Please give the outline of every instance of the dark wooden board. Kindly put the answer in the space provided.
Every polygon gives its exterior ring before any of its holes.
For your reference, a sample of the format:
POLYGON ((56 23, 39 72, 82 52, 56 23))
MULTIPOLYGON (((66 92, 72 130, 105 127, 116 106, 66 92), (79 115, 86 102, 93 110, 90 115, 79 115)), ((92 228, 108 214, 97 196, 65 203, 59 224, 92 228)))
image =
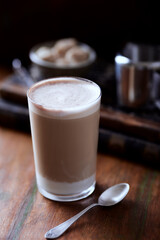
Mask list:
MULTIPOLYGON (((106 153, 109 153, 124 157, 130 158, 132 154, 132 160, 136 154, 137 158, 137 161, 144 161, 145 163, 149 162, 151 165, 156 166, 160 164, 159 148, 160 142, 160 122, 138 116, 132 113, 127 113, 119 109, 115 109, 111 106, 102 105, 100 115, 99 147, 99 151, 102 151, 106 153)), ((0 123, 1 125, 25 131, 30 131, 29 117, 27 104, 27 100, 26 93, 28 88, 26 86, 14 73, 4 80, 0 86, 0 123)))
POLYGON ((26 85, 21 81, 20 80, 15 74, 13 74, 11 75, 5 79, 3 81, 0 86, 0 94, 1 98, 5 99, 13 103, 20 104, 26 106, 27 106, 27 91, 28 89, 26 85))
POLYGON ((132 114, 128 114, 118 110, 115 110, 110 107, 102 107, 101 109, 100 122, 100 126, 105 129, 105 128, 111 130, 135 137, 141 139, 160 144, 160 122, 155 122, 157 121, 150 120, 143 118, 138 117, 132 114))
MULTIPOLYGON (((100 127, 125 134, 152 142, 156 143, 160 143, 160 122, 155 121, 146 119, 132 114, 126 113, 117 109, 115 109, 109 106, 104 105, 101 109, 100 122, 100 127)), ((0 100, 0 106, 1 114, 4 120, 5 121, 11 120, 11 116, 17 119, 21 116, 21 120, 24 113, 24 120, 27 112, 26 105, 27 107, 27 100, 26 93, 28 88, 24 84, 23 82, 17 81, 16 75, 12 75, 2 83, 0 87, 0 93, 2 100, 0 100), (7 101, 5 104, 5 99, 7 101), (19 108, 19 113, 17 112, 19 108)), ((27 124, 25 120, 24 125, 27 124)))

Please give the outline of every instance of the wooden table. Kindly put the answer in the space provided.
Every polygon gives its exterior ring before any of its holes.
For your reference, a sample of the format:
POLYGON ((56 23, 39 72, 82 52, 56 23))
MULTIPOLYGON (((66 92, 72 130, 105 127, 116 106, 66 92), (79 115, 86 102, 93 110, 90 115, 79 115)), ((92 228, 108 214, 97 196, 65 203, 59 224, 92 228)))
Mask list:
POLYGON ((44 239, 44 235, 46 231, 76 214, 90 204, 97 201, 99 195, 108 187, 121 182, 128 182, 130 185, 130 190, 127 196, 122 202, 115 206, 111 207, 96 207, 87 213, 69 228, 69 230, 59 239, 80 240, 104 240, 156 240, 160 239, 160 171, 127 160, 105 155, 99 153, 97 160, 97 183, 95 191, 91 196, 83 200, 71 203, 61 203, 52 201, 45 198, 37 191, 31 139, 30 134, 20 132, 4 128, 0 126, 0 239, 8 239, 13 240, 17 239, 38 240, 44 239))
POLYGON ((96 207, 86 214, 75 223, 72 226, 60 239, 67 239, 86 240, 93 239, 133 240, 146 239, 155 240, 160 239, 160 172, 138 164, 106 155, 98 154, 97 165, 97 183, 95 192, 89 197, 83 200, 71 203, 60 203, 48 200, 42 196, 37 190, 35 177, 31 138, 29 134, 7 129, 0 127, 0 239, 25 239, 30 240, 35 239, 39 240, 44 238, 44 233, 52 227, 60 223, 69 218, 90 204, 97 201, 98 196, 103 190, 112 185, 121 182, 128 182, 130 185, 130 192, 124 200, 116 206, 110 207, 96 207))

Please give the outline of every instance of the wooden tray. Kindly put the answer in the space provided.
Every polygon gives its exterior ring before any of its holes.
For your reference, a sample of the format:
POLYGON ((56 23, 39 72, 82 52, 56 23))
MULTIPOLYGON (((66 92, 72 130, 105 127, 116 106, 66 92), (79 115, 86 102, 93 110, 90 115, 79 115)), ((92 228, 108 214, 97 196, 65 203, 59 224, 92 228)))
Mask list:
MULTIPOLYGON (((160 116, 159 111, 156 111, 156 121, 153 115, 153 110, 150 114, 148 113, 146 117, 143 112, 140 116, 140 113, 132 112, 127 112, 122 109, 115 108, 115 103, 112 107, 112 104, 106 104, 105 99, 105 95, 103 99, 102 97, 102 102, 100 118, 100 127, 106 129, 121 133, 152 142, 159 144, 160 142, 160 120, 160 116)), ((4 80, 0 87, 0 97, 1 95, 0 103, 1 117, 3 113, 3 120, 10 120, 11 116, 17 119, 21 116, 21 119, 23 115, 25 120, 26 117, 25 125, 28 119, 27 100, 26 94, 28 89, 19 79, 14 73, 8 77, 8 78, 4 80)), ((102 96, 106 94, 106 88, 102 87, 102 96)))

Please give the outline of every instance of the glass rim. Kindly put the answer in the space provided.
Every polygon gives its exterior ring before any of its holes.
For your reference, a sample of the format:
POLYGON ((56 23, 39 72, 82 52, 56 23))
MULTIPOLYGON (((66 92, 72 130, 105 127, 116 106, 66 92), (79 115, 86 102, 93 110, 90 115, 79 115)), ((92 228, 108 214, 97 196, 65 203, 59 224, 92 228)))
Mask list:
POLYGON ((78 109, 82 107, 83 106, 89 106, 89 105, 94 103, 100 99, 102 95, 102 92, 100 86, 96 83, 88 79, 80 77, 68 76, 59 76, 61 77, 56 77, 45 79, 44 79, 33 84, 27 91, 27 97, 31 103, 35 105, 36 107, 41 108, 43 109, 41 110, 50 110, 48 111, 57 110, 61 110, 63 109, 52 107, 45 107, 41 104, 39 104, 33 100, 30 96, 31 91, 37 86, 39 86, 46 82, 50 82, 56 80, 61 80, 59 79, 65 80, 63 79, 69 80, 69 79, 73 80, 75 79, 80 81, 84 81, 94 85, 99 89, 99 93, 98 97, 97 97, 93 100, 86 104, 78 106, 70 107, 68 107, 62 110, 65 111, 73 109, 78 109))

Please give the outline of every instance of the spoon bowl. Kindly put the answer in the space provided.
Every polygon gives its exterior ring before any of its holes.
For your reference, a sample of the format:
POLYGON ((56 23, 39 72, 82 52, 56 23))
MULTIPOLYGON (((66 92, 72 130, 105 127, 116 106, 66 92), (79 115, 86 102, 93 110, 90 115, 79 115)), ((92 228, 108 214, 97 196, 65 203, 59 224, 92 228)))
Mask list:
POLYGON ((122 184, 118 184, 111 187, 104 191, 100 196, 98 200, 98 204, 101 206, 111 206, 116 204, 122 200, 127 194, 129 190, 129 184, 125 183, 120 183, 122 184))

